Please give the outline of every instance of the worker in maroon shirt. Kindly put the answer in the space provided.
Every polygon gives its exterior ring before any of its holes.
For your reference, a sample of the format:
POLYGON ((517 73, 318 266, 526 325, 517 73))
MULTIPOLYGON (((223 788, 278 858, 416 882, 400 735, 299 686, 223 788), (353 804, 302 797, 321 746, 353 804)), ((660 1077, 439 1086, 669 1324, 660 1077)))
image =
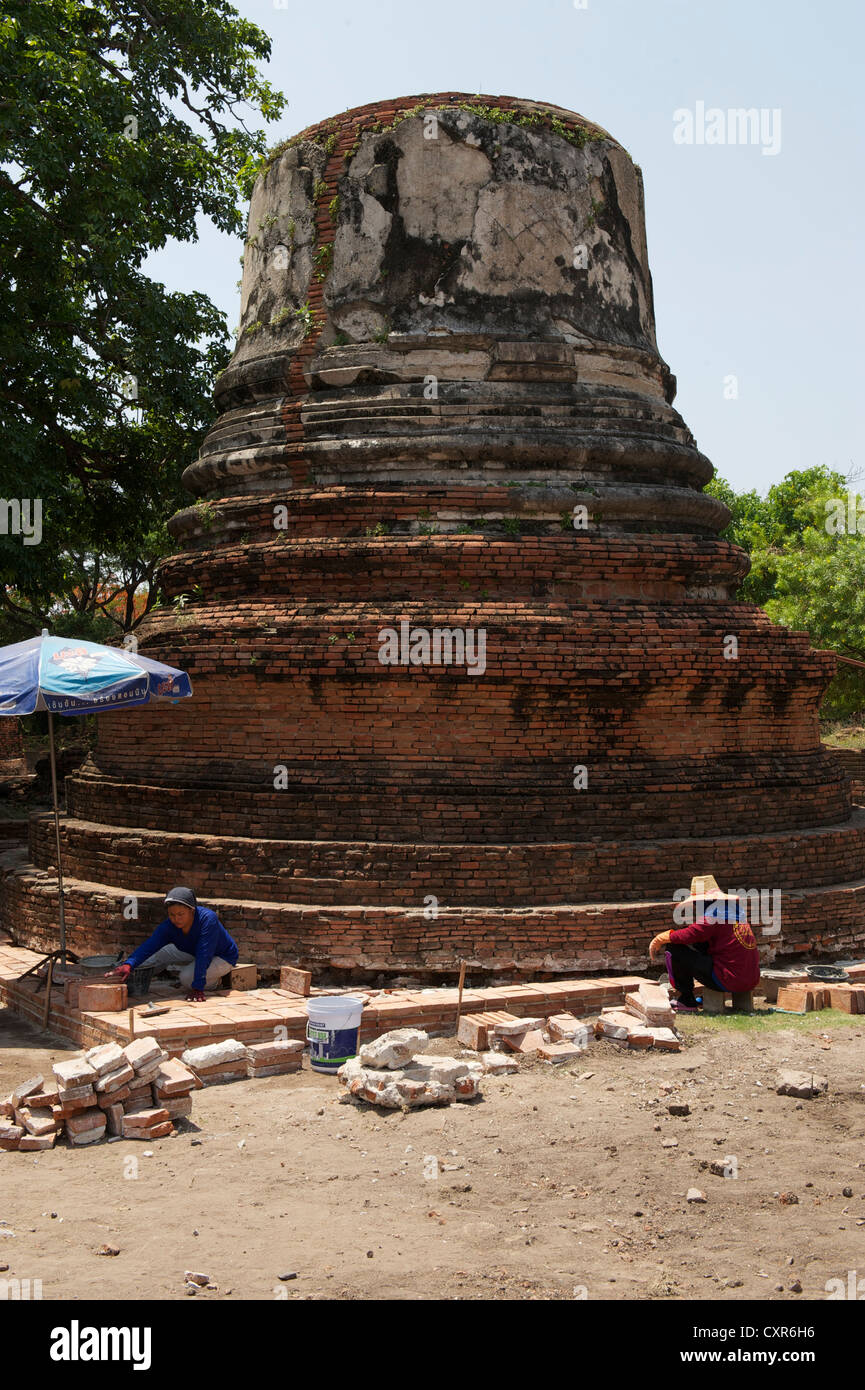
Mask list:
POLYGON ((692 924, 673 928, 654 937, 649 947, 650 959, 656 959, 663 949, 670 983, 680 996, 672 1005, 677 1012, 696 1012, 699 1004, 694 991, 694 980, 721 993, 751 991, 760 979, 760 962, 756 939, 737 898, 722 892, 712 875, 692 879, 691 896, 680 905, 696 904, 696 918, 692 924))

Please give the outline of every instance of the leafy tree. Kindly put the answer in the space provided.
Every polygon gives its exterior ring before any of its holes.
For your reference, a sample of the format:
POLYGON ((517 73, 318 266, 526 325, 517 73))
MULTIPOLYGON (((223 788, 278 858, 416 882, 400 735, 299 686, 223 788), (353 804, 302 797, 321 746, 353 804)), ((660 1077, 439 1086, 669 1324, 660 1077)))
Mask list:
MULTIPOLYGON (((794 630, 807 631, 814 646, 865 662, 865 498, 855 491, 856 478, 819 466, 790 472, 762 498, 753 491, 737 495, 725 480, 716 476, 706 490, 725 501, 733 515, 724 536, 750 553, 752 568, 740 596, 763 606, 773 620, 794 630), (852 508, 847 505, 848 494, 854 498, 852 508)), ((822 712, 828 718, 848 717, 865 709, 865 672, 839 663, 838 673, 829 685, 822 712)))
POLYGON ((246 122, 278 117, 284 101, 258 74, 256 64, 270 55, 270 40, 223 0, 1 0, 0 15, 0 488, 1 498, 41 500, 41 543, 27 545, 20 534, 0 534, 0 605, 21 637, 66 614, 81 633, 134 627, 154 599, 155 560, 172 547, 164 521, 184 500, 180 479, 210 419, 212 380, 228 359, 229 342, 224 316, 202 292, 170 292, 144 272, 145 259, 171 239, 195 241, 197 217, 208 216, 223 232, 241 232, 240 183, 265 149, 264 135, 246 122))

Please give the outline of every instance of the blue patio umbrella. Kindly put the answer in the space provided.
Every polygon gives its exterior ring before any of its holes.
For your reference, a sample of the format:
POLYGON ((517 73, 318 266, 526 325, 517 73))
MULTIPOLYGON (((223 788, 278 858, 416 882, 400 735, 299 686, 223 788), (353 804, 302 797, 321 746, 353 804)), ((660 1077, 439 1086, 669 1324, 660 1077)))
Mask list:
POLYGON ((123 648, 108 647, 76 638, 53 637, 44 629, 41 636, 0 648, 0 716, 19 716, 47 710, 58 870, 61 965, 65 965, 66 936, 53 715, 77 716, 112 709, 127 708, 165 700, 173 702, 193 694, 188 674, 123 648))

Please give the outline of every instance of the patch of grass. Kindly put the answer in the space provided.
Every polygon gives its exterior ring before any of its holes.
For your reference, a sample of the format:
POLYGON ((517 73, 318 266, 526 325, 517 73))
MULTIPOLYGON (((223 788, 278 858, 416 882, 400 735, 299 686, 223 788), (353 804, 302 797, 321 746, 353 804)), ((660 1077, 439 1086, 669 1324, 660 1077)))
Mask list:
POLYGON ((789 1029, 801 1032, 810 1032, 817 1035, 828 1028, 863 1027, 863 1019, 834 1009, 828 1009, 800 1014, 774 1012, 767 1006, 750 1015, 729 1013, 723 1015, 676 1015, 676 1027, 685 1036, 696 1036, 703 1032, 714 1033, 729 1031, 740 1033, 758 1033, 777 1032, 789 1029))
POLYGON ((843 721, 830 723, 824 726, 821 732, 823 741, 833 747, 857 750, 865 750, 865 725, 859 719, 852 722, 843 721))

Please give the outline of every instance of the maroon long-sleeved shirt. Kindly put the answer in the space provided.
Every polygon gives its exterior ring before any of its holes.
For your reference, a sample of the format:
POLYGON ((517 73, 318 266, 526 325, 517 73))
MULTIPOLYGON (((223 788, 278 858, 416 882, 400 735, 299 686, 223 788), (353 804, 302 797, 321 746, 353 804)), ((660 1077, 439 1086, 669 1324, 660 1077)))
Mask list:
POLYGON ((755 987, 760 977, 760 962, 756 939, 747 921, 717 921, 702 917, 691 925, 671 929, 670 940, 672 944, 703 946, 711 957, 713 973, 720 984, 730 991, 748 991, 755 987))

